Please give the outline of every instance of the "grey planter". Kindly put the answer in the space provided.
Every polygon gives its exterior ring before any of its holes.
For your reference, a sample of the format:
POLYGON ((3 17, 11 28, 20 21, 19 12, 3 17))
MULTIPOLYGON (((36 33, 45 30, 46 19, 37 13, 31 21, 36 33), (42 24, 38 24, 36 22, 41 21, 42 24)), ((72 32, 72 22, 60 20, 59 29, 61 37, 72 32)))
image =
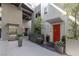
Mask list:
POLYGON ((60 53, 63 54, 64 52, 63 53, 64 49, 63 47, 59 47, 55 46, 55 50, 60 53))
POLYGON ((21 47, 22 45, 22 40, 21 36, 18 40, 18 46, 21 47))
POLYGON ((69 55, 75 56, 79 56, 79 40, 73 39, 67 39, 66 42, 66 53, 69 55))

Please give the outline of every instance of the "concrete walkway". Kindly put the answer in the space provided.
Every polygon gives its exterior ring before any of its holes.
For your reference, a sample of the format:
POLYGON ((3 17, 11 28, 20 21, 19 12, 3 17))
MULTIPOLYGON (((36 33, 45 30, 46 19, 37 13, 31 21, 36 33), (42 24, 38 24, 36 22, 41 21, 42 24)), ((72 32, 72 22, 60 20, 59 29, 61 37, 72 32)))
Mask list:
POLYGON ((10 42, 4 41, 0 41, 0 55, 9 56, 62 56, 62 55, 56 52, 53 52, 49 50, 38 45, 34 43, 24 39, 23 42, 23 46, 22 47, 18 47, 18 45, 17 41, 8 41, 10 42))
POLYGON ((8 41, 2 41, 1 39, 0 44, 0 56, 6 55, 6 51, 8 47, 8 41))

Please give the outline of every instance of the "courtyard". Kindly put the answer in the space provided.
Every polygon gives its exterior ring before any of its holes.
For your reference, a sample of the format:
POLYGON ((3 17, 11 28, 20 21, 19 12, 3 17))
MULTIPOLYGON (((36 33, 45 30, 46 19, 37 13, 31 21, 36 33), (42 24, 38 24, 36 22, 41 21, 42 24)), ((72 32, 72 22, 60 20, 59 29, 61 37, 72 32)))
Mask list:
POLYGON ((45 48, 41 47, 41 46, 34 43, 28 40, 28 38, 24 38, 26 39, 23 39, 23 43, 22 47, 18 47, 18 43, 16 39, 16 41, 0 41, 0 55, 3 56, 63 56, 55 51, 53 51, 53 52, 45 48))

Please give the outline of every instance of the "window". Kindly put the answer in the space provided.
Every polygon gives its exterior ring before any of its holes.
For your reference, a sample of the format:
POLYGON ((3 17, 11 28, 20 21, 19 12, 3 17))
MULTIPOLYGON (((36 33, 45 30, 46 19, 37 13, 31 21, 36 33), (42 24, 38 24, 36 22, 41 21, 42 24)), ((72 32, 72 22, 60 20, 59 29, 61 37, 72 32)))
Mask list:
POLYGON ((48 11, 46 6, 44 9, 44 14, 47 14, 47 10, 48 11))
POLYGON ((18 26, 13 25, 9 25, 9 35, 17 34, 16 31, 18 27, 18 26))
POLYGON ((1 37, 1 27, 0 29, 0 39, 1 37))
POLYGON ((38 16, 40 16, 40 13, 38 13, 38 16))
POLYGON ((27 36, 28 35, 27 31, 28 33, 28 28, 25 28, 24 36, 27 36))
POLYGON ((1 18, 0 16, 0 20, 1 22, 1 18))
POLYGON ((37 14, 36 12, 36 18, 42 15, 40 13, 39 11, 37 14))
POLYGON ((0 2, 0 6, 1 8, 1 4, 0 2))
POLYGON ((36 17, 37 19, 37 15, 36 13, 36 17))

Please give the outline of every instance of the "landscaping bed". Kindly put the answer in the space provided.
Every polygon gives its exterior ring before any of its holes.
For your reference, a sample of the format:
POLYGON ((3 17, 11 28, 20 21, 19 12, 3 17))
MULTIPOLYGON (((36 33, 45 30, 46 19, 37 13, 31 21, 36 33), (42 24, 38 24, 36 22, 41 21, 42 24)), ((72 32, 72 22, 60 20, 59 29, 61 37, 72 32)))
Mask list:
POLYGON ((29 40, 38 44, 43 44, 44 40, 44 35, 42 35, 30 34, 29 36, 29 40))

